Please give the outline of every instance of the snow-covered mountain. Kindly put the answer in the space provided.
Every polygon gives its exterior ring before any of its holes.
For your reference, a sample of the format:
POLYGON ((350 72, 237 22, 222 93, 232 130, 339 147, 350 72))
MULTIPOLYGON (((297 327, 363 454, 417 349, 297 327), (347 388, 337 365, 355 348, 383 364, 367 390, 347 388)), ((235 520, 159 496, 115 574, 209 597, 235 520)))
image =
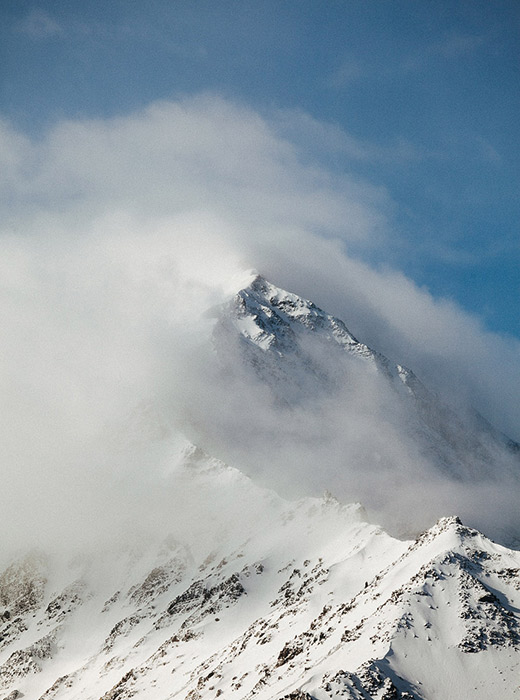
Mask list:
POLYGON ((520 446, 494 428, 474 410, 452 406, 425 386, 412 370, 392 361, 358 341, 341 320, 319 309, 314 303, 278 288, 253 272, 247 283, 217 310, 213 338, 221 366, 218 410, 210 410, 220 415, 212 439, 206 439, 211 420, 204 417, 205 435, 195 435, 195 441, 226 461, 244 468, 254 479, 258 473, 284 493, 293 494, 293 481, 300 481, 303 493, 319 493, 328 488, 342 500, 360 500, 368 511, 395 534, 408 535, 426 527, 447 512, 456 512, 504 543, 515 543, 518 533, 517 507, 509 496, 520 491, 520 446), (502 516, 498 519, 479 503, 491 501, 502 516))
MULTIPOLYGON (((496 544, 449 513, 415 539, 397 539, 369 521, 362 505, 341 503, 330 494, 291 500, 258 483, 237 464, 231 467, 173 433, 149 408, 141 419, 162 429, 139 429, 140 441, 160 450, 172 468, 163 486, 165 500, 181 512, 175 528, 169 524, 88 553, 66 558, 51 552, 23 552, 0 573, 0 698, 40 700, 148 700, 229 698, 259 700, 327 700, 338 697, 354 700, 450 700, 508 698, 520 691, 520 552, 496 544)), ((485 480, 490 466, 496 467, 495 480, 505 475, 515 480, 516 446, 478 417, 460 417, 425 387, 411 371, 393 363, 355 339, 342 322, 295 295, 277 288, 256 275, 215 312, 213 339, 221 370, 234 391, 240 378, 251 374, 285 416, 303 411, 308 402, 348 399, 350 386, 361 375, 363 388, 372 380, 394 405, 397 419, 414 417, 407 434, 442 477, 455 481, 485 480)))
MULTIPOLYGON (((238 292, 221 310, 215 334, 217 348, 223 356, 234 342, 239 345, 238 357, 253 369, 263 382, 269 385, 280 402, 292 405, 315 399, 320 394, 332 394, 342 386, 349 390, 349 382, 361 375, 377 374, 384 377, 393 390, 394 411, 399 410, 398 405, 406 405, 406 416, 413 419, 413 437, 423 452, 436 456, 436 466, 454 478, 477 478, 489 476, 489 464, 495 463, 501 452, 506 459, 520 450, 520 446, 496 430, 481 416, 475 412, 464 419, 424 386, 411 369, 392 362, 356 339, 341 320, 321 310, 312 302, 276 287, 254 271, 249 284, 238 292)), ((520 459, 510 461, 510 468, 520 473, 520 459)))
POLYGON ((517 674, 520 648, 520 554, 493 543, 455 518, 444 518, 415 541, 398 541, 365 520, 361 506, 341 505, 331 497, 288 502, 256 486, 241 473, 187 445, 178 472, 198 493, 210 493, 213 507, 205 526, 212 536, 180 542, 170 537, 160 542, 142 541, 94 560, 76 559, 58 567, 52 557, 34 553, 13 562, 0 576, 1 626, 0 684, 5 698, 27 697, 35 700, 157 698, 317 698, 409 698, 423 699, 512 697, 519 681, 517 674), (229 494, 242 505, 244 517, 226 518, 229 494), (254 519, 244 516, 253 509, 254 519))

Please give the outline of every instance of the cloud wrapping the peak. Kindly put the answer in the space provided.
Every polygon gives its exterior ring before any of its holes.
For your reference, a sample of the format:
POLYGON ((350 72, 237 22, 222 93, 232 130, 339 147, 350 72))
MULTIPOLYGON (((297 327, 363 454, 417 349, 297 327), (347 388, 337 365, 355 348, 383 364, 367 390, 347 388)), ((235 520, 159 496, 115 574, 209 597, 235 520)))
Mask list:
MULTIPOLYGON (((396 270, 375 269, 347 251, 386 245, 394 204, 386 191, 353 174, 327 168, 316 149, 289 137, 288 114, 261 115, 246 106, 207 94, 171 102, 158 102, 139 112, 118 118, 59 122, 40 139, 33 140, 3 121, 0 125, 0 240, 3 252, 0 262, 0 341, 4 360, 0 374, 0 386, 5 406, 0 423, 0 438, 5 446, 0 504, 7 526, 6 538, 24 545, 37 533, 55 543, 65 524, 71 543, 82 531, 87 512, 96 512, 99 530, 133 507, 136 520, 159 465, 146 456, 146 470, 135 467, 125 476, 125 459, 113 457, 111 434, 137 406, 167 395, 174 419, 188 421, 187 397, 203 396, 205 376, 185 372, 185 363, 212 325, 201 313, 222 301, 233 275, 253 266, 278 285, 307 296, 342 318, 359 339, 415 370, 429 384, 465 404, 472 403, 501 428, 519 438, 520 347, 518 341, 493 335, 451 302, 435 299, 396 270), (135 496, 125 501, 115 495, 124 491, 135 496), (84 504, 79 516, 73 504, 84 504)), ((324 127, 329 150, 335 134, 324 127)), ((343 148, 356 144, 342 134, 343 148)))

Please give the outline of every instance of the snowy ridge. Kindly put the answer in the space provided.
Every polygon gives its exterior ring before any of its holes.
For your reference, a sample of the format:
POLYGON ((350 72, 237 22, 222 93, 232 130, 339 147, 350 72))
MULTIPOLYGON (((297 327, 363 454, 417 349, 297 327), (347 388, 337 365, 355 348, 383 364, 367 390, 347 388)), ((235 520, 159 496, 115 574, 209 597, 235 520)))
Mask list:
POLYGON ((270 349, 282 356, 298 350, 297 333, 303 328, 311 331, 322 339, 339 345, 354 353, 373 359, 380 358, 386 365, 386 360, 363 344, 358 342, 348 330, 342 321, 322 311, 312 302, 274 286, 257 273, 253 275, 250 284, 236 293, 230 307, 226 307, 225 312, 234 327, 246 341, 265 351, 270 349))
POLYGON ((92 580, 84 564, 70 562, 57 577, 50 559, 34 554, 16 562, 0 575, 0 677, 1 697, 29 697, 35 700, 158 698, 301 698, 410 699, 479 698, 510 697, 519 683, 514 670, 520 658, 520 554, 493 543, 455 518, 444 518, 414 542, 397 541, 364 520, 362 508, 342 505, 329 496, 291 503, 257 487, 238 472, 192 448, 186 451, 184 466, 199 487, 209 489, 223 506, 222 480, 227 481, 236 499, 260 503, 265 520, 243 528, 233 543, 224 531, 228 526, 223 510, 221 523, 214 522, 214 538, 201 549, 168 537, 162 543, 137 545, 104 564, 111 569, 111 577, 92 580))
MULTIPOLYGON (((290 503, 258 488, 238 473, 194 448, 186 454, 185 467, 198 482, 218 494, 222 478, 233 484, 235 498, 261 501, 268 527, 245 528, 234 548, 219 536, 195 555, 189 544, 167 538, 157 547, 124 552, 109 566, 119 572, 109 585, 93 584, 85 569, 69 563, 61 589, 52 581, 51 561, 34 555, 14 563, 0 575, 1 624, 0 686, 6 696, 40 699, 213 698, 364 698, 489 698, 500 688, 500 697, 510 697, 519 682, 513 670, 520 660, 520 553, 496 545, 455 518, 445 518, 414 542, 400 542, 364 520, 360 507, 342 506, 330 496, 290 503)), ((214 522, 216 532, 226 525, 224 512, 221 523, 214 522)))

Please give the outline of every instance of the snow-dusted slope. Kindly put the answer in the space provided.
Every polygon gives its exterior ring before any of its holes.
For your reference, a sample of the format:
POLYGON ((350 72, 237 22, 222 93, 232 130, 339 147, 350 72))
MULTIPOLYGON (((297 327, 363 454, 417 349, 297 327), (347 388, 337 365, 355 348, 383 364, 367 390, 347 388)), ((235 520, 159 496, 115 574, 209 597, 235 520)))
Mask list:
POLYGON ((518 686, 517 668, 520 657, 520 556, 463 526, 456 518, 445 518, 414 542, 397 541, 366 521, 360 506, 342 506, 330 496, 289 503, 258 487, 238 472, 192 448, 187 448, 178 473, 197 490, 213 494, 211 531, 205 539, 134 543, 133 547, 89 561, 58 562, 35 553, 15 562, 0 575, 0 697, 51 700, 205 698, 364 698, 421 698, 427 700, 510 697, 518 686), (255 517, 228 521, 225 508, 229 493, 247 509, 255 508, 255 517))

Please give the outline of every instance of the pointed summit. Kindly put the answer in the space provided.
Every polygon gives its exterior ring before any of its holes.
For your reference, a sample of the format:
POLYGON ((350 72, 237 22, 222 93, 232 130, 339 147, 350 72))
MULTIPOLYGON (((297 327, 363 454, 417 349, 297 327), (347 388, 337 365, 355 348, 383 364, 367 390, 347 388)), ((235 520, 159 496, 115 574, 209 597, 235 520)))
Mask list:
POLYGON ((271 346, 272 341, 278 346, 283 336, 312 332, 324 340, 353 348, 355 345, 360 352, 372 354, 366 346, 358 342, 342 321, 325 312, 310 301, 274 285, 256 271, 251 271, 248 284, 238 291, 227 310, 235 319, 235 327, 243 337, 265 349, 271 346), (265 335, 270 335, 271 342, 265 343, 265 335))
POLYGON ((492 476, 492 465, 499 459, 509 460, 512 452, 502 437, 475 414, 464 418, 426 387, 412 370, 393 362, 357 339, 349 330, 343 321, 321 309, 311 301, 274 285, 256 270, 249 270, 233 282, 243 284, 219 310, 214 335, 215 346, 221 358, 233 358, 232 363, 257 376, 263 386, 269 387, 277 404, 296 408, 343 395, 346 401, 359 402, 360 392, 365 412, 371 415, 370 399, 373 401, 373 415, 377 416, 381 400, 390 405, 396 434, 405 443, 414 445, 425 460, 446 477, 459 480, 488 479, 492 476))

